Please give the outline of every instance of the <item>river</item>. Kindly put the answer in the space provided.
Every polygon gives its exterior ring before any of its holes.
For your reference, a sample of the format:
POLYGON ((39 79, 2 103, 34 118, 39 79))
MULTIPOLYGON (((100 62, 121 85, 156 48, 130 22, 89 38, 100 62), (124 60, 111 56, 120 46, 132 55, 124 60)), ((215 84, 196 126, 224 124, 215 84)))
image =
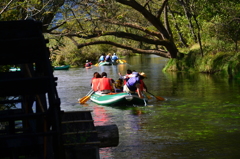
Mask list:
POLYGON ((240 143, 240 79, 230 79, 220 76, 195 73, 177 73, 171 72, 165 73, 162 70, 168 60, 154 55, 143 55, 126 58, 127 64, 121 64, 117 66, 103 66, 97 67, 93 66, 91 69, 79 68, 71 68, 68 70, 60 70, 54 71, 54 76, 58 77, 58 84, 57 88, 59 96, 61 99, 61 109, 66 111, 81 110, 93 110, 92 114, 95 126, 115 124, 118 126, 120 138, 118 147, 109 147, 100 149, 100 159, 180 159, 184 158, 229 159, 240 158, 240 153, 239 149, 240 143), (78 104, 78 99, 86 95, 90 89, 90 81, 94 72, 106 72, 109 78, 118 79, 118 72, 125 74, 127 69, 135 70, 139 72, 145 72, 148 78, 144 79, 149 91, 156 96, 164 97, 167 101, 159 101, 154 98, 150 99, 147 106, 118 107, 100 106, 89 101, 83 105, 78 104))

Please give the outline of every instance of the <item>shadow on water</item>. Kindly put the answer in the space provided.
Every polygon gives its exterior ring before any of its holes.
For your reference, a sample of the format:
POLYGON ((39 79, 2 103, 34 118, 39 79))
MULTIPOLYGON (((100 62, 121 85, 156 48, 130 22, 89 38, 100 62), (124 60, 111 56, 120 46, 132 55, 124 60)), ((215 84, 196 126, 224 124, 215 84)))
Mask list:
POLYGON ((238 80, 224 78, 215 75, 180 73, 169 72, 165 73, 161 71, 166 63, 165 59, 155 56, 137 56, 126 59, 129 65, 97 67, 87 70, 81 69, 70 69, 69 71, 61 72, 55 71, 55 76, 59 77, 58 86, 58 91, 62 102, 61 107, 65 110, 80 110, 84 109, 93 110, 92 114, 96 125, 113 124, 117 124, 119 130, 120 142, 118 147, 102 148, 100 150, 101 159, 110 159, 108 158, 120 159, 124 158, 128 159, 137 158, 141 159, 158 158, 169 158, 173 159, 178 158, 212 158, 220 159, 239 158, 240 154, 239 150, 240 136, 240 86, 238 80), (90 82, 92 75, 95 71, 108 73, 109 77, 116 79, 118 78, 117 72, 125 73, 127 69, 130 69, 146 73, 148 77, 145 81, 149 91, 155 95, 163 97, 167 99, 166 101, 158 101, 154 98, 150 100, 147 106, 139 106, 135 107, 123 106, 100 106, 89 101, 83 105, 77 104, 77 99, 83 97, 90 89, 90 82))

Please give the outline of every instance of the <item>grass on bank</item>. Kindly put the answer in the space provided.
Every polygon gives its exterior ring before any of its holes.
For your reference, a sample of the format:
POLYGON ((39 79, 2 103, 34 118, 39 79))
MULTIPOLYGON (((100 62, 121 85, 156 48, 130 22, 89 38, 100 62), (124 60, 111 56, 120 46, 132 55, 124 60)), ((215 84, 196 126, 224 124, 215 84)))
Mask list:
POLYGON ((215 74, 220 74, 226 76, 239 78, 240 76, 240 52, 234 51, 235 50, 226 51, 227 49, 223 50, 219 50, 213 49, 209 46, 204 46, 204 48, 203 53, 204 51, 203 57, 202 55, 199 46, 195 45, 188 49, 183 49, 179 51, 184 52, 184 53, 179 54, 178 58, 174 59, 170 59, 168 63, 165 67, 163 71, 178 71, 197 72, 215 74))

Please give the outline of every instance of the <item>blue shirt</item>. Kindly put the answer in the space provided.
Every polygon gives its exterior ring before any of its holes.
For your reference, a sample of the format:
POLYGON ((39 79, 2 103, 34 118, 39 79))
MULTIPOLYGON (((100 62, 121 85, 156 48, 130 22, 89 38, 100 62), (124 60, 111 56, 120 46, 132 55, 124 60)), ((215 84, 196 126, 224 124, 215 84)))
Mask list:
POLYGON ((117 60, 119 58, 115 55, 113 55, 112 58, 112 60, 117 60))
POLYGON ((99 61, 104 61, 105 60, 103 54, 99 59, 99 61))

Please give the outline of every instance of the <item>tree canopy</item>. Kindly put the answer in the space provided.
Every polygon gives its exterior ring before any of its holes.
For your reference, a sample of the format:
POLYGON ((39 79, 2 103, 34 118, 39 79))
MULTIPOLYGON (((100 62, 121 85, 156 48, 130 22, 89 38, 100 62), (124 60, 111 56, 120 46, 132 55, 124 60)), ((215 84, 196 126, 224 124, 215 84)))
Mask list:
POLYGON ((73 0, 2 0, 0 8, 0 20, 16 20, 32 18, 36 20, 42 21, 44 27, 43 29, 50 39, 55 39, 55 49, 59 49, 59 46, 67 46, 62 43, 62 39, 69 39, 76 48, 75 53, 86 47, 91 51, 91 47, 97 45, 106 45, 131 51, 135 53, 146 54, 155 54, 167 58, 176 58, 180 52, 180 49, 190 47, 195 44, 199 46, 204 57, 202 45, 213 39, 227 43, 234 43, 234 50, 238 49, 238 42, 240 38, 240 9, 240 2, 237 0, 201 0, 197 1, 191 0, 173 0, 175 1, 161 0, 73 0))

